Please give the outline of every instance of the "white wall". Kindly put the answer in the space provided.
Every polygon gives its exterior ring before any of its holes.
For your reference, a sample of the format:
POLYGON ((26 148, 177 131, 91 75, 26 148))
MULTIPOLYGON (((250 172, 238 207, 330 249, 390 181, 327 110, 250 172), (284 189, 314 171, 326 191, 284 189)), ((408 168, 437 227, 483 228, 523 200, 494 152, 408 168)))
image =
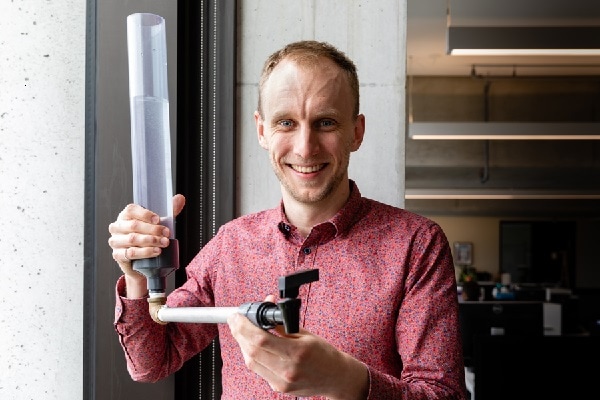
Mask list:
POLYGON ((85 42, 85 0, 30 1, 2 1, 0 17, 0 217, 2 230, 0 244, 0 399, 25 399, 55 400, 76 399, 82 396, 83 288, 84 122, 85 42))
MULTIPOLYGON (((440 224, 446 235, 451 246, 456 242, 471 242, 473 245, 472 262, 473 261, 472 267, 476 268, 478 272, 487 272, 491 273, 493 279, 499 279, 499 224, 500 218, 496 217, 470 217, 462 216, 458 217, 433 215, 426 215, 430 218, 440 224)), ((462 268, 456 267, 457 277, 462 268)))

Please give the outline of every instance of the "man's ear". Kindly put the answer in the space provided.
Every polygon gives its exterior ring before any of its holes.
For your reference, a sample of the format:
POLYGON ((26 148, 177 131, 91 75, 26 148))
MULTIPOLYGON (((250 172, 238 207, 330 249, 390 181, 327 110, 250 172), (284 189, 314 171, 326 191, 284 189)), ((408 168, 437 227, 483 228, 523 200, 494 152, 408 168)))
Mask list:
POLYGON ((356 119, 354 129, 354 136, 351 147, 351 151, 357 151, 360 147, 362 143, 364 137, 365 129, 365 117, 363 114, 359 114, 356 119))
POLYGON ((258 111, 255 111, 254 116, 257 134, 258 141, 260 146, 265 149, 269 148, 268 147, 267 144, 266 139, 264 136, 264 122, 258 111))

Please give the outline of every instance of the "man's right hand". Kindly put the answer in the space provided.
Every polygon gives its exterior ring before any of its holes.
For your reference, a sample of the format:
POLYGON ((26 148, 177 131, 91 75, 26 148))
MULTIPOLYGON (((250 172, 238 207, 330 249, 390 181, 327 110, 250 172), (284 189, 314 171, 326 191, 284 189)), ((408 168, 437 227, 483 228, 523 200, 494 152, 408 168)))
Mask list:
MULTIPOLYGON (((136 204, 128 204, 119 214, 116 221, 109 224, 108 229, 111 235, 107 243, 112 249, 112 257, 118 264, 125 276, 127 289, 127 297, 132 298, 144 297, 147 292, 146 278, 132 268, 132 260, 156 257, 160 254, 163 248, 169 246, 169 228, 159 224, 160 218, 156 213, 136 204)), ((173 197, 174 216, 178 216, 185 204, 185 196, 178 194, 173 197)))

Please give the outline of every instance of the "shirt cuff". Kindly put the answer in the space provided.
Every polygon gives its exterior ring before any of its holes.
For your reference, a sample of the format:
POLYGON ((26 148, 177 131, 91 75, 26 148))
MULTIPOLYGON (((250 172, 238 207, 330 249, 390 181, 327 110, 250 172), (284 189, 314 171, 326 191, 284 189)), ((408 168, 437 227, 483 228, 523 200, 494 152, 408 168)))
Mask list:
POLYGON ((140 299, 132 299, 126 298, 126 288, 124 276, 120 276, 116 283, 115 298, 115 318, 114 323, 124 323, 128 324, 151 319, 148 308, 147 296, 140 299))

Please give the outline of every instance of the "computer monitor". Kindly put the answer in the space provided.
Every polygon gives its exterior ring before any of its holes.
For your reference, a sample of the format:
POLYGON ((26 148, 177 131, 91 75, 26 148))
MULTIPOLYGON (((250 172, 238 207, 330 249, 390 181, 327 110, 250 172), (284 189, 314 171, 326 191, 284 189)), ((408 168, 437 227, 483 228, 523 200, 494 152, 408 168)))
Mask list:
POLYGON ((500 221, 500 241, 499 245, 500 257, 500 272, 510 274, 512 283, 520 284, 569 287, 573 286, 575 279, 577 225, 575 221, 500 221))
POLYGON ((465 366, 474 367, 474 345, 476 336, 544 336, 543 315, 543 302, 515 301, 464 301, 459 304, 459 316, 465 366))

